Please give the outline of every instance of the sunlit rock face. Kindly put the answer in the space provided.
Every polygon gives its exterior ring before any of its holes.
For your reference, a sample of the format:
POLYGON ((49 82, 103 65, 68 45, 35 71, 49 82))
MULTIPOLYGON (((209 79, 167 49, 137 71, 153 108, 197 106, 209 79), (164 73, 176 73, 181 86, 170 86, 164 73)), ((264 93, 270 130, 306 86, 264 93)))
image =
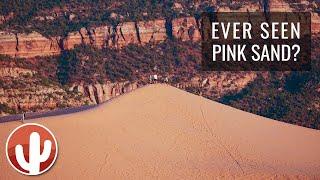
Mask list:
POLYGON ((182 18, 174 19, 172 23, 173 31, 173 36, 183 41, 197 41, 201 40, 201 36, 198 24, 195 18, 191 17, 185 17, 187 18, 182 18))
MULTIPOLYGON (((57 55, 63 50, 68 50, 73 49, 76 45, 85 44, 92 45, 98 48, 108 47, 121 48, 130 44, 138 44, 143 45, 149 43, 158 43, 165 40, 171 36, 183 41, 199 41, 201 38, 199 23, 194 17, 184 17, 170 20, 166 20, 161 18, 155 20, 134 22, 124 22, 114 26, 108 25, 87 28, 83 27, 78 31, 68 33, 66 37, 46 37, 37 32, 33 32, 28 34, 16 34, 9 32, 0 32, 0 54, 8 55, 12 57, 19 57, 30 58, 38 56, 44 56, 57 55), (171 26, 168 28, 168 22, 171 26)), ((250 12, 263 11, 266 6, 270 12, 288 12, 295 11, 292 5, 283 0, 266 0, 259 2, 250 2, 245 1, 241 2, 240 6, 235 9, 233 7, 225 5, 217 5, 215 1, 212 2, 215 7, 217 12, 250 12)), ((312 13, 312 32, 316 33, 320 32, 320 16, 316 13, 312 13)), ((306 6, 301 2, 301 7, 302 9, 306 6)), ((312 10, 307 8, 306 11, 310 11, 312 10)), ((197 3, 194 4, 197 8, 197 3)))

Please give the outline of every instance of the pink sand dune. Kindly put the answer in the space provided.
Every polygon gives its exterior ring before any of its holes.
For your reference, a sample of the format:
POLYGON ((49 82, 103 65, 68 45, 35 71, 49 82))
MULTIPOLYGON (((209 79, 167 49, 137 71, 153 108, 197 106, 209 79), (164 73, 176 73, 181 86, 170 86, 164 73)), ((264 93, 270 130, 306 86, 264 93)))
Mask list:
POLYGON ((302 179, 320 179, 320 131, 300 127, 279 122, 241 111, 203 98, 166 85, 150 85, 127 94, 113 100, 96 108, 78 113, 39 119, 31 121, 44 125, 53 131, 58 141, 59 153, 56 163, 48 172, 38 177, 29 177, 21 175, 12 168, 7 161, 4 150, 6 139, 11 131, 22 123, 18 122, 12 122, 0 124, 1 149, 0 154, 0 179, 27 179, 31 178, 52 179, 212 179, 216 178, 223 179, 271 179, 293 178, 302 179))

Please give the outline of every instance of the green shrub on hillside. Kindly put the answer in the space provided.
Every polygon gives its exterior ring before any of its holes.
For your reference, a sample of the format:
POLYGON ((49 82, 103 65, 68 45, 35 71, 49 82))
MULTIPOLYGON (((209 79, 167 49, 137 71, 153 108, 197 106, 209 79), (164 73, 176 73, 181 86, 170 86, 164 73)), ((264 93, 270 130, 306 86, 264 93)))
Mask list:
POLYGON ((75 73, 77 65, 78 65, 79 61, 76 55, 75 51, 63 51, 59 57, 57 61, 58 61, 57 73, 57 77, 60 83, 63 85, 68 83, 71 75, 75 73))

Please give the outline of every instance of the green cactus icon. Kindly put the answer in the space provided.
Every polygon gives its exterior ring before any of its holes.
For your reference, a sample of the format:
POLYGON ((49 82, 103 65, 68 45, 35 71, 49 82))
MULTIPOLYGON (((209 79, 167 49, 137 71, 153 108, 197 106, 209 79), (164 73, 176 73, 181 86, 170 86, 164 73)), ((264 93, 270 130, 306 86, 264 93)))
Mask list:
POLYGON ((29 175, 36 175, 40 174, 40 163, 45 161, 49 158, 51 151, 52 142, 49 140, 45 140, 44 142, 44 146, 42 154, 40 154, 40 137, 39 133, 35 132, 30 133, 29 146, 29 162, 26 161, 24 155, 23 150, 23 146, 19 144, 15 146, 15 152, 17 161, 22 168, 28 171, 29 171, 29 175))

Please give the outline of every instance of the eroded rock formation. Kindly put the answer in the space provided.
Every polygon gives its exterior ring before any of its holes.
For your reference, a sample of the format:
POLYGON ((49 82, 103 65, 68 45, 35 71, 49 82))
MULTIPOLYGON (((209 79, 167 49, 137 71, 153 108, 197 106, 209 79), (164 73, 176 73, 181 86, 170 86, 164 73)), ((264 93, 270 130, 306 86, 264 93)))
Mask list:
POLYGON ((4 67, 0 68, 0 78, 8 77, 12 77, 15 78, 21 76, 30 76, 30 77, 34 75, 35 73, 36 72, 31 70, 15 67, 4 67))
MULTIPOLYGON (((106 46, 120 48, 128 45, 129 44, 136 44, 157 43, 163 41, 167 38, 166 24, 166 20, 152 20, 154 21, 138 22, 130 22, 122 23, 116 26, 104 26, 89 28, 82 28, 76 32, 70 32, 65 38, 57 37, 46 38, 39 33, 35 32, 28 34, 16 34, 8 32, 0 32, 0 54, 8 55, 12 57, 17 57, 30 58, 38 56, 47 56, 60 54, 61 50, 69 49, 73 49, 76 45, 85 44, 93 45, 99 48, 106 47, 106 46)), ((195 18, 191 17, 176 19, 173 22, 173 33, 175 37, 185 41, 190 40, 196 41, 200 39, 200 35, 195 18)))
POLYGON ((43 36, 39 33, 35 32, 33 32, 29 34, 17 34, 5 32, 0 32, 0 54, 3 54, 8 55, 12 57, 22 57, 29 58, 27 57, 46 56, 55 55, 60 53, 61 48, 59 47, 59 43, 58 39, 54 37, 50 39, 43 36))
POLYGON ((199 29, 199 22, 197 22, 195 18, 179 18, 173 20, 172 23, 173 30, 172 31, 173 36, 183 41, 200 41, 201 39, 201 35, 199 29))
POLYGON ((85 85, 81 84, 77 85, 73 85, 69 90, 70 91, 74 91, 82 94, 88 97, 89 97, 91 103, 95 104, 99 104, 104 102, 110 99, 120 95, 138 88, 139 86, 137 82, 130 82, 126 81, 128 82, 111 83, 101 84, 93 84, 85 85))
MULTIPOLYGON (((8 32, 0 32, 0 54, 8 55, 12 57, 19 57, 30 58, 38 56, 47 56, 60 54, 61 50, 71 49, 80 44, 86 44, 93 45, 99 48, 107 47, 113 47, 120 48, 132 43, 135 44, 157 43, 163 41, 172 36, 183 41, 199 41, 201 37, 199 29, 199 22, 193 17, 183 17, 185 18, 169 19, 160 19, 148 21, 132 22, 125 22, 113 26, 109 25, 89 28, 82 27, 78 32, 71 32, 65 37, 43 37, 40 33, 34 32, 27 34, 16 34, 8 32)), ((248 12, 263 11, 264 3, 268 2, 267 6, 270 11, 288 12, 295 11, 294 5, 290 4, 283 0, 269 0, 271 1, 251 2, 243 2, 240 7, 235 9, 231 6, 224 5, 216 6, 218 12, 228 12, 232 11, 243 12, 248 12)), ((312 33, 320 33, 320 16, 316 13, 312 13, 312 33)), ((305 11, 313 11, 309 8, 301 2, 301 6, 305 7, 305 11)))

